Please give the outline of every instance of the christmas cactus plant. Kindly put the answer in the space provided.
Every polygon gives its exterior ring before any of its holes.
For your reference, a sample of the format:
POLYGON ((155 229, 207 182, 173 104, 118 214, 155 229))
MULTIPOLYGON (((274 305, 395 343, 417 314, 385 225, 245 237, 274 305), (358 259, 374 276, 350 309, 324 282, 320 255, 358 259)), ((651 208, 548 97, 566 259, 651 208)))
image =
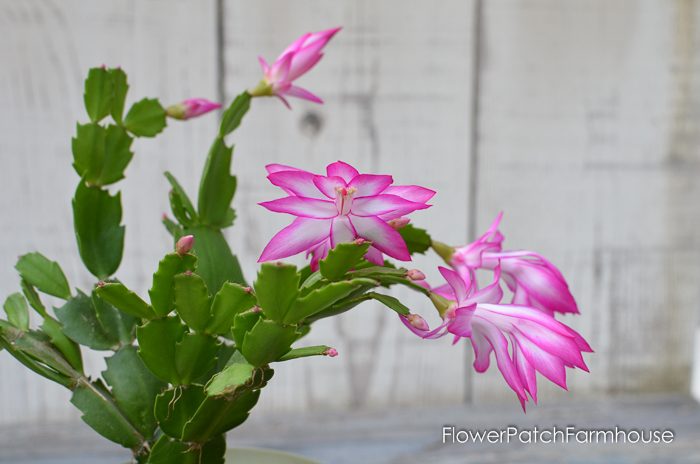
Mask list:
POLYGON ((249 286, 222 231, 232 225, 236 216, 231 206, 237 181, 231 173, 232 147, 226 140, 239 126, 255 97, 275 96, 288 106, 288 96, 321 103, 321 99, 293 83, 320 60, 323 48, 339 29, 300 36, 270 65, 261 59, 263 78, 257 86, 238 95, 222 114, 220 127, 205 161, 196 203, 167 171, 173 220, 165 216, 162 221, 173 239, 173 251, 165 254, 155 270, 148 295, 138 295, 120 282, 116 274, 122 259, 125 231, 120 193, 112 194, 108 188, 122 180, 133 156, 131 148, 134 137, 154 137, 165 129, 167 118, 186 120, 221 106, 199 98, 165 108, 155 99, 141 99, 126 110, 127 77, 122 69, 93 68, 86 77, 84 99, 88 122, 78 124, 72 142, 73 166, 79 178, 72 202, 74 227, 80 258, 95 279, 93 289, 72 289, 59 265, 37 252, 22 255, 17 262, 21 291, 8 296, 3 306, 8 320, 0 320, 0 347, 32 371, 71 390, 71 401, 82 413, 82 419, 100 435, 131 450, 137 463, 223 463, 226 449, 225 434, 245 421, 278 364, 309 356, 337 356, 331 346, 304 346, 303 339, 317 320, 339 315, 371 299, 397 313, 397 320, 422 339, 434 339, 451 333, 455 342, 468 337, 475 352, 474 369, 486 371, 492 352, 503 377, 522 405, 537 398, 536 372, 565 389, 566 367, 587 369, 581 354, 592 350, 579 334, 554 318, 557 314, 579 312, 562 274, 544 257, 529 251, 504 251, 497 221, 479 240, 456 249, 431 238, 427 231, 409 225, 409 214, 426 208, 436 192, 417 185, 396 185, 390 175, 364 174, 342 161, 332 162, 323 175, 276 163, 267 166, 269 181, 283 191, 284 197, 260 204, 269 210, 295 216, 291 224, 276 234, 262 252, 260 270, 249 286), (432 330, 426 321, 385 290, 400 284, 425 296, 426 306, 436 308, 440 324, 432 330), (421 271, 402 267, 415 254, 432 250, 448 265, 439 269, 447 284, 430 287, 421 271), (98 379, 84 374, 82 355, 87 348, 106 352, 106 369, 98 379), (306 252, 311 264, 300 269, 276 260, 306 252), (491 283, 480 288, 474 274, 481 269, 491 273, 491 283), (42 294, 64 301, 51 313, 42 300, 42 294), (29 308, 37 313, 40 324, 30 324, 29 308))

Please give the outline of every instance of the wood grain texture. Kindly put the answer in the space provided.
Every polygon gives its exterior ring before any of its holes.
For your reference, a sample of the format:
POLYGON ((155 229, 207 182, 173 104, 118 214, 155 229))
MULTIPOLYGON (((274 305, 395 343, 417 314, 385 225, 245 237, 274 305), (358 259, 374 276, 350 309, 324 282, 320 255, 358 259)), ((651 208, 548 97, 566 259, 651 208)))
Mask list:
MULTIPOLYGON (((24 252, 38 250, 61 263, 72 285, 87 289, 94 283, 80 262, 73 234, 70 202, 78 179, 71 167, 70 140, 74 132, 75 120, 87 120, 82 104, 82 83, 89 67, 102 64, 121 66, 129 73, 131 88, 127 103, 148 96, 157 96, 167 105, 191 96, 216 97, 216 46, 214 1, 191 2, 186 0, 90 2, 76 0, 66 1, 32 0, 19 2, 2 0, 0 4, 0 25, 4 38, 0 53, 0 108, 0 209, 2 216, 0 223, 0 296, 17 291, 19 282, 13 267, 18 255, 24 252)), ((124 221, 128 225, 124 258, 118 276, 143 294, 149 285, 151 275, 160 256, 170 248, 171 242, 159 223, 162 212, 167 211, 167 183, 161 173, 168 168, 192 191, 216 125, 215 118, 209 117, 183 124, 171 122, 167 132, 156 141, 145 139, 134 142, 136 155, 127 172, 128 179, 116 185, 123 195, 124 221)), ((5 353, 0 353, 0 423, 76 418, 77 412, 68 401, 67 391, 26 371, 5 353)), ((96 375, 104 367, 98 355, 87 358, 88 371, 96 375)))
MULTIPOLYGON (((700 83, 698 79, 699 3, 684 1, 614 1, 566 2, 537 0, 521 2, 486 1, 484 13, 485 46, 481 80, 479 127, 478 224, 484 229, 499 210, 505 210, 504 230, 508 247, 534 249, 551 258, 565 272, 583 314, 565 320, 588 337, 597 354, 587 357, 592 374, 570 374, 571 391, 577 394, 628 391, 685 390, 688 382, 693 333, 698 312, 700 272, 700 210, 698 102, 700 83)), ((475 379, 476 398, 492 398, 506 393, 496 375, 475 379)), ((550 390, 540 397, 553 398, 550 390)))
MULTIPOLYGON (((261 76, 255 54, 272 61, 299 33, 341 25, 345 28, 333 39, 322 62, 298 83, 324 98, 323 107, 294 100, 291 113, 276 99, 255 100, 241 132, 235 134, 236 149, 235 170, 239 176, 239 192, 235 203, 240 215, 231 235, 249 276, 262 248, 275 231, 290 222, 289 216, 270 213, 255 203, 284 195, 265 180, 265 163, 277 162, 322 172, 326 164, 342 158, 365 172, 391 173, 397 183, 416 183, 438 190, 434 208, 414 215, 415 224, 431 227, 437 237, 456 242, 465 241, 467 231, 468 169, 472 63, 473 2, 444 1, 438 9, 433 2, 415 1, 407 9, 401 1, 368 1, 346 2, 254 0, 225 3, 225 83, 228 98, 257 83, 261 76)), ((335 345, 341 356, 278 366, 278 375, 260 399, 263 410, 365 407, 381 405, 458 402, 463 396, 466 366, 463 347, 450 347, 447 340, 436 342, 416 340, 386 308, 368 303, 337 319, 316 325, 307 342, 335 345)), ((436 322, 430 302, 404 292, 413 310, 424 313, 436 322)), ((418 259, 412 266, 434 266, 436 262, 418 259)))

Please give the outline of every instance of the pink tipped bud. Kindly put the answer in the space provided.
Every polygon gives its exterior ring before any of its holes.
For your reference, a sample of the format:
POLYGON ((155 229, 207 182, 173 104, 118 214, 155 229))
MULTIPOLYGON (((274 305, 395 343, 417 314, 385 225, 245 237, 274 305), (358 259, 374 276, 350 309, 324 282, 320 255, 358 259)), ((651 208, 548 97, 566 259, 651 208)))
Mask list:
POLYGON ((261 307, 256 305, 251 308, 251 311, 254 313, 259 313, 263 310, 262 309, 261 307))
POLYGON ((407 271, 406 275, 410 280, 417 281, 425 280, 426 278, 425 274, 421 271, 416 269, 412 269, 412 270, 407 271))
POLYGON ((353 243, 357 245, 361 245, 367 242, 367 240, 363 238, 356 238, 353 243))
POLYGON ((429 330, 429 326, 425 320, 421 316, 417 314, 409 314, 407 317, 408 322, 417 329, 425 331, 429 330))
POLYGON ((400 218, 393 219, 389 221, 388 220, 388 225, 397 230, 402 228, 408 224, 410 223, 410 218, 406 217, 398 217, 400 218))
POLYGON ((177 242, 175 248, 177 253, 181 255, 187 254, 192 248, 194 244, 194 235, 188 235, 180 238, 177 242))
POLYGON ((162 213, 161 217, 162 221, 165 221, 169 219, 167 214, 166 213, 162 213))
POLYGON ((96 285, 99 288, 101 288, 105 286, 105 282, 103 281, 98 281, 96 285))
POLYGON ((338 356, 338 351, 334 348, 328 348, 322 353, 326 356, 330 357, 334 357, 338 356))
POLYGON ((252 288, 248 286, 247 287, 243 287, 243 290, 247 293, 252 293, 252 288))
POLYGON ((193 98, 182 101, 181 103, 169 106, 166 110, 167 115, 175 119, 185 120, 200 116, 217 109, 221 107, 221 104, 201 98, 193 98))

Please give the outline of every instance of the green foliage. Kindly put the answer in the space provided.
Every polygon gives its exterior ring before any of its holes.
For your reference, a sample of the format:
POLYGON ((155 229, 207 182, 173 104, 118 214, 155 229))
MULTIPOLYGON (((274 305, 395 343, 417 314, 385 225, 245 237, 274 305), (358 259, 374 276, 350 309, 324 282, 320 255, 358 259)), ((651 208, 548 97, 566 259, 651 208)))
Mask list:
POLYGON ((261 267, 255 283, 255 289, 259 304, 263 311, 266 317, 274 321, 282 322, 295 301, 299 292, 299 277, 295 266, 279 263, 264 263, 261 267))
POLYGON ((15 267, 24 281, 36 288, 44 293, 64 299, 70 298, 70 288, 64 274, 59 265, 55 262, 50 260, 39 253, 35 252, 26 254, 20 257, 15 267))
POLYGON ((329 307, 338 301, 349 296, 358 290, 371 287, 377 285, 376 281, 364 278, 358 278, 348 281, 332 282, 326 285, 321 286, 295 301, 289 311, 284 318, 284 323, 289 324, 294 324, 299 322, 306 318, 318 313, 329 307))
POLYGON ((156 315, 152 308, 135 293, 128 289, 123 284, 116 282, 111 283, 106 283, 95 289, 98 296, 124 313, 140 318, 147 319, 153 319, 156 315))
MULTIPOLYGON (((117 270, 121 262, 123 251, 125 228, 121 225, 122 211, 120 193, 112 197, 108 191, 100 188, 87 186, 84 182, 80 182, 76 191, 73 201, 74 224, 80 255, 88 270, 99 279, 105 280, 117 270)), ((34 285, 40 289, 39 285, 34 285)))
POLYGON ((67 301, 64 306, 55 310, 56 315, 63 327, 63 333, 79 344, 84 345, 96 350, 115 350, 122 346, 132 342, 135 323, 134 318, 117 310, 105 301, 93 294, 91 298, 78 290, 78 295, 67 301))
POLYGON ((91 120, 96 123, 106 117, 110 112, 114 98, 114 81, 108 70, 104 67, 100 68, 93 68, 89 70, 88 76, 85 82, 84 101, 86 110, 91 120))
POLYGON ((173 279, 176 311, 183 321, 191 328, 202 333, 209 323, 211 300, 205 283, 202 278, 195 274, 188 273, 176 275, 173 279))
POLYGON ((236 188, 237 182, 235 176, 230 175, 233 148, 226 146, 224 139, 219 137, 214 142, 208 155, 202 176, 199 189, 198 206, 199 217, 202 224, 221 228, 229 226, 232 216, 229 210, 236 188))
POLYGON ((391 296, 374 292, 366 293, 368 297, 380 302, 389 308, 401 315, 406 315, 410 314, 410 309, 407 307, 396 298, 391 296))
POLYGON ((280 358, 279 361, 287 361, 300 358, 325 355, 330 348, 329 346, 323 345, 319 345, 317 346, 311 346, 293 349, 280 358))
POLYGON ((238 259, 233 255, 229 246, 220 230, 204 226, 184 229, 183 235, 194 235, 195 239, 192 253, 198 257, 197 272, 205 281, 210 293, 217 293, 225 282, 245 283, 238 259))
POLYGON ((216 363, 216 357, 220 344, 215 338, 202 334, 187 333, 185 326, 181 324, 178 318, 170 317, 162 319, 155 319, 137 328, 137 337, 139 344, 139 354, 146 365, 158 378, 175 385, 188 385, 210 371, 216 363))
POLYGON ((370 245, 369 241, 361 244, 351 243, 345 243, 337 244, 336 247, 329 251, 328 256, 319 262, 320 273, 327 279, 331 281, 337 281, 342 279, 348 271, 355 267, 363 258, 370 245))
POLYGON ((196 257, 190 254, 181 255, 177 253, 170 253, 163 258, 159 263, 157 271, 153 275, 153 282, 149 293, 151 304, 156 316, 160 317, 167 316, 174 308, 174 302, 173 280, 175 275, 195 270, 197 260, 196 257))
POLYGON ((223 435, 214 438, 200 447, 193 447, 189 444, 181 441, 174 440, 163 434, 158 440, 154 446, 146 464, 224 464, 225 461, 226 441, 223 435))
POLYGON ((245 91, 237 96, 231 104, 223 114, 219 132, 219 137, 222 138, 235 130, 241 123, 242 119, 250 108, 251 96, 247 91, 245 91))
POLYGON ((130 150, 133 139, 120 126, 110 125, 106 128, 94 123, 82 125, 78 124, 76 135, 72 141, 72 148, 74 159, 73 167, 76 171, 88 184, 96 186, 108 185, 124 178, 124 172, 134 155, 130 150))
POLYGON ((107 370, 102 373, 105 380, 111 388, 111 392, 118 407, 143 436, 150 437, 157 426, 153 411, 153 407, 156 397, 164 387, 164 383, 157 379, 146 367, 138 355, 135 347, 127 346, 122 348, 112 356, 106 359, 107 370))
POLYGON ((82 419, 98 433, 106 438, 127 448, 137 449, 143 445, 144 438, 133 426, 111 397, 110 393, 104 385, 99 382, 82 382, 73 392, 71 402, 83 413, 82 419))
POLYGON ((121 125, 125 101, 129 86, 128 85, 126 73, 118 67, 114 69, 108 69, 109 73, 112 78, 114 89, 114 98, 111 107, 111 115, 115 122, 121 125))
POLYGON ((289 352, 292 344, 299 336, 296 327, 290 326, 283 326, 270 320, 261 319, 245 334, 241 348, 241 352, 248 362, 255 366, 262 366, 278 359, 289 352))
POLYGON ((412 254, 416 253, 423 254, 430 248, 432 241, 430 236, 425 229, 418 228, 410 224, 409 224, 399 229, 399 232, 406 243, 409 251, 412 254))
POLYGON ((234 318, 234 322, 232 330, 232 335, 237 347, 242 347, 246 333, 252 329, 258 321, 262 318, 262 314, 258 311, 252 309, 238 314, 234 318))
POLYGON ((154 137, 166 127, 166 111, 156 99, 145 98, 132 105, 124 120, 124 125, 127 130, 134 135, 140 137, 154 137))
POLYGON ((172 213, 182 226, 189 227, 196 224, 199 220, 197 213, 191 201, 182 187, 171 173, 165 171, 165 175, 171 186, 171 190, 169 195, 172 213))
POLYGON ((206 333, 223 335, 229 333, 233 325, 235 316, 248 310, 254 306, 257 301, 250 288, 233 283, 225 283, 219 292, 214 297, 211 307, 211 318, 205 330, 206 333))
POLYGON ((10 323, 17 328, 23 331, 29 330, 29 308, 26 300, 21 293, 12 293, 5 301, 3 307, 10 323))
POLYGON ((73 368, 77 370, 82 370, 83 366, 81 350, 78 344, 72 340, 64 333, 62 325, 58 321, 48 316, 44 320, 41 326, 41 330, 46 334, 51 343, 62 355, 73 368))

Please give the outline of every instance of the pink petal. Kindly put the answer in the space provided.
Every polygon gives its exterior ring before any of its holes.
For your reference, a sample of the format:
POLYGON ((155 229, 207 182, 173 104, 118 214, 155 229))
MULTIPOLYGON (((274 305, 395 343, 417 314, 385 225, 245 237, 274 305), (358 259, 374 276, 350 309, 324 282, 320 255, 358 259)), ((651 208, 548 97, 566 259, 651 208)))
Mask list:
POLYGON ((269 75, 270 69, 270 67, 266 61, 262 56, 258 56, 258 59, 262 69, 265 76, 269 75))
POLYGON ((399 233, 380 219, 375 217, 364 217, 351 215, 351 220, 358 236, 373 242, 373 246, 382 252, 398 260, 405 261, 410 261, 410 254, 403 239, 399 233))
POLYGON ((537 404, 537 394, 536 371, 534 367, 530 364, 524 355, 514 336, 511 336, 511 344, 513 352, 513 360, 525 389, 533 399, 534 403, 537 404))
POLYGON ((428 208, 428 205, 412 202, 393 195, 388 195, 383 194, 379 195, 354 198, 351 211, 353 215, 364 216, 379 216, 400 209, 403 211, 412 212, 416 210, 428 208))
POLYGON ((450 269, 440 266, 437 268, 441 274, 445 279, 452 289, 456 298, 456 300, 460 306, 463 302, 467 300, 468 295, 473 284, 473 279, 467 282, 456 272, 450 269))
POLYGON ((475 305, 465 307, 460 307, 455 310, 455 318, 449 323, 448 328, 449 332, 460 337, 471 337, 472 333, 472 325, 471 323, 475 308, 475 305))
POLYGON ((398 196, 417 203, 424 203, 430 200, 435 195, 435 191, 423 187, 412 185, 407 185, 403 186, 388 186, 384 193, 398 196))
POLYGON ((265 166, 266 171, 270 174, 277 172, 284 171, 296 171, 307 172, 300 169, 293 167, 281 164, 276 163, 272 163, 265 166))
MULTIPOLYGON (((495 304, 500 303, 503 297, 503 292, 500 285, 500 268, 496 267, 494 274, 494 278, 491 284, 483 288, 471 293, 467 300, 470 304, 475 303, 490 303, 495 304)), ((471 269, 459 269, 459 273, 464 279, 472 282, 474 281, 473 272, 471 269)))
POLYGON ((287 78, 289 81, 293 81, 307 72, 317 64, 323 56, 321 52, 323 45, 318 43, 314 43, 304 47, 295 53, 293 58, 287 78))
POLYGON ((364 257, 368 261, 376 265, 380 266, 384 266, 384 258, 382 252, 373 246, 370 246, 367 252, 364 257))
POLYGON ((565 390, 567 389, 566 380, 566 371, 564 363, 560 358, 541 349, 534 343, 525 337, 519 336, 516 332, 515 336, 520 349, 529 363, 539 372, 548 379, 565 390))
POLYGON ((514 363, 510 356, 508 349, 508 341, 498 328, 488 321, 474 315, 472 325, 472 329, 474 333, 478 333, 483 336, 493 349, 496 357, 497 365, 506 382, 516 394, 521 403, 524 410, 527 401, 527 397, 524 391, 524 387, 514 363))
POLYGON ((271 211, 292 214, 292 215, 311 218, 324 219, 332 218, 338 215, 337 209, 334 203, 326 200, 313 199, 295 196, 291 196, 272 201, 258 203, 262 206, 271 211))
POLYGON ((312 259, 310 263, 310 267, 313 272, 317 271, 319 268, 319 262, 327 256, 330 248, 330 239, 326 239, 311 250, 307 254, 307 258, 309 254, 312 255, 312 259))
POLYGON ((359 175, 359 172, 355 168, 348 164, 341 161, 337 161, 328 165, 326 169, 328 177, 335 176, 340 177, 347 183, 351 182, 353 178, 359 175))
POLYGON ((278 59, 286 55, 291 52, 296 52, 303 46, 305 42, 313 36, 313 34, 308 32, 303 34, 289 45, 279 56, 278 59))
POLYGON ((305 171, 297 170, 295 171, 280 171, 271 173, 268 178, 272 184, 280 187, 287 192, 299 196, 308 198, 325 199, 325 197, 316 186, 314 180, 315 175, 305 171))
POLYGON ((317 189, 324 194, 327 198, 335 199, 337 195, 337 189, 347 187, 346 183, 341 177, 335 176, 330 176, 328 177, 316 175, 313 178, 313 182, 317 189))
POLYGON ((331 227, 331 248, 333 248, 339 243, 345 243, 352 242, 356 237, 355 229, 347 216, 340 216, 333 219, 331 227))
POLYGON ((280 84, 287 84, 287 76, 292 62, 293 54, 288 53, 277 59, 273 64, 270 69, 270 73, 268 77, 268 81, 273 85, 273 92, 276 86, 280 84))
POLYGON ((387 187, 393 183, 393 176, 385 175, 359 174, 350 181, 348 185, 349 187, 353 187, 357 189, 355 196, 357 197, 361 197, 377 195, 383 192, 387 187))
POLYGON ((292 256, 313 247, 328 237, 330 232, 330 220, 302 218, 296 218, 293 223, 280 231, 272 238, 263 251, 258 261, 259 262, 274 260, 292 256))
POLYGON ((320 104, 322 104, 323 100, 317 96, 307 90, 297 86, 292 85, 283 93, 287 96, 290 96, 306 100, 320 104))

